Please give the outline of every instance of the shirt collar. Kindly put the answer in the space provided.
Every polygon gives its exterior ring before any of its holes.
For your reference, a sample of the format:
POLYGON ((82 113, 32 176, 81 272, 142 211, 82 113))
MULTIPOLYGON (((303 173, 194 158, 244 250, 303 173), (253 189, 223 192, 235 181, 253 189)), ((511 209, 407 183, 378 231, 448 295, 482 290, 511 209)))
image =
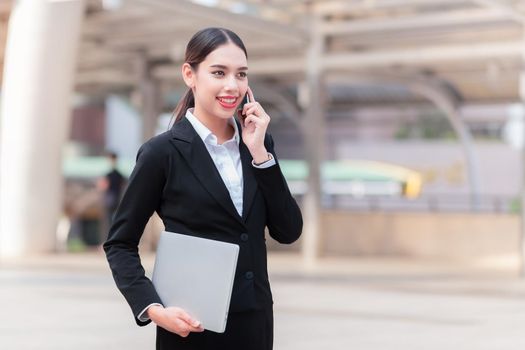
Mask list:
MULTIPOLYGON (((206 143, 207 140, 213 137, 215 138, 215 141, 217 141, 216 136, 193 114, 194 108, 189 108, 186 112, 185 116, 192 125, 195 130, 201 139, 206 143)), ((234 134, 233 138, 236 142, 238 146, 240 142, 240 139, 238 127, 233 116, 227 122, 234 127, 234 134)), ((229 141, 232 139, 228 140, 229 141)))

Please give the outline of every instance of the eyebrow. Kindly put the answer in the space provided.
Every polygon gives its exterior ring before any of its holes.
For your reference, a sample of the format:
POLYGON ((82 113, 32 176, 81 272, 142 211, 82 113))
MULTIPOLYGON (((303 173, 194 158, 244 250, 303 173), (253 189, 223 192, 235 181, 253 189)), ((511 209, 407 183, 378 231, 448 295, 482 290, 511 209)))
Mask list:
MULTIPOLYGON (((219 64, 213 64, 215 65, 211 65, 210 67, 223 69, 227 70, 228 68, 227 66, 219 64)), ((248 70, 248 67, 242 66, 244 67, 239 67, 238 70, 248 70)))

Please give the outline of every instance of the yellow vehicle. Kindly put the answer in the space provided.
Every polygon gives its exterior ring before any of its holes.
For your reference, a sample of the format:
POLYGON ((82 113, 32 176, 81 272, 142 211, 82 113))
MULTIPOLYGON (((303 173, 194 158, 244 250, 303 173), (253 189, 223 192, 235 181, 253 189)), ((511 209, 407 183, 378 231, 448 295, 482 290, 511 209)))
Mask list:
MULTIPOLYGON (((408 198, 415 198, 420 195, 422 188, 422 175, 415 171, 401 166, 380 162, 361 160, 339 160, 324 162, 321 170, 323 194, 350 195, 357 197, 372 196, 380 195, 385 196, 402 196, 408 198)), ((297 160, 280 160, 280 164, 292 192, 296 194, 304 194, 307 189, 308 168, 305 161, 297 160)))

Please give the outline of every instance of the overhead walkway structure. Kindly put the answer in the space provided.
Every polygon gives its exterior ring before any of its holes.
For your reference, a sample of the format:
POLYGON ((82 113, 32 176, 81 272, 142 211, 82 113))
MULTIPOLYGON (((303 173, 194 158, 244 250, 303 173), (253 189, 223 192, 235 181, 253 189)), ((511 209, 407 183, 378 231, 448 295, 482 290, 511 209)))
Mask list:
MULTIPOLYGON (((522 1, 512 0, 255 0, 242 1, 216 0, 138 0, 104 1, 96 0, 42 1, 40 6, 26 6, 31 0, 11 1, 0 1, 0 17, 3 21, 3 38, 7 37, 4 55, 3 98, 1 128, 0 179, 0 257, 52 250, 54 235, 51 224, 58 220, 57 208, 50 209, 49 202, 60 202, 60 170, 56 162, 40 164, 38 171, 56 191, 53 199, 32 176, 15 177, 30 170, 27 165, 42 157, 37 150, 51 154, 58 160, 65 136, 52 128, 38 127, 39 112, 56 100, 47 98, 54 88, 89 96, 105 96, 112 93, 125 94, 133 98, 143 117, 143 138, 151 136, 162 105, 159 96, 182 86, 179 70, 186 42, 197 29, 209 26, 225 26, 235 31, 245 40, 250 56, 250 80, 265 100, 274 101, 283 114, 292 119, 303 133, 308 165, 308 190, 303 205, 305 223, 303 254, 307 265, 316 261, 320 234, 321 166, 326 156, 324 148, 325 117, 331 109, 366 105, 399 106, 433 104, 449 119, 461 142, 468 171, 472 211, 477 208, 479 187, 475 155, 471 147, 472 138, 462 119, 461 107, 470 103, 499 103, 522 102, 525 97, 523 28, 524 6, 522 1), (23 70, 15 65, 23 58, 32 57, 33 63, 47 56, 47 71, 63 57, 74 63, 74 73, 60 80, 56 78, 41 79, 41 70, 23 70), (39 46, 26 39, 27 23, 39 23, 39 46), (15 110, 15 94, 27 98, 25 103, 41 103, 23 111, 15 110), (42 142, 23 144, 28 128, 33 134, 42 135, 42 142), (18 226, 27 214, 34 218, 32 227, 18 226), (63 37, 57 40, 52 31, 42 30, 54 26, 63 37), (65 16, 58 13, 68 6, 77 12, 65 16), (32 244, 31 234, 39 235, 38 244, 32 244), (367 95, 355 93, 366 86, 367 95), (32 87, 31 95, 24 95, 28 85, 32 87), (34 226, 43 228, 34 233, 29 233, 34 226), (10 204, 19 201, 15 209, 10 204)), ((68 124, 64 111, 72 105, 64 92, 48 115, 61 115, 59 122, 68 124)))

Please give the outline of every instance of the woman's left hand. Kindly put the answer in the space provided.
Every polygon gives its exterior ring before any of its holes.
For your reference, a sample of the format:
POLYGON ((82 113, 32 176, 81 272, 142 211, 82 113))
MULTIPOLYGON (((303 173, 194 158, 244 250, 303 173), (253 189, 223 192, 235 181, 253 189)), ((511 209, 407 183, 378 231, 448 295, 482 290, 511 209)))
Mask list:
POLYGON ((253 157, 256 163, 266 160, 267 156, 267 151, 264 145, 265 134, 271 118, 265 111, 259 103, 255 101, 255 99, 252 91, 248 86, 248 95, 250 99, 250 102, 244 105, 243 112, 246 116, 244 120, 244 125, 242 125, 242 138, 253 157))

